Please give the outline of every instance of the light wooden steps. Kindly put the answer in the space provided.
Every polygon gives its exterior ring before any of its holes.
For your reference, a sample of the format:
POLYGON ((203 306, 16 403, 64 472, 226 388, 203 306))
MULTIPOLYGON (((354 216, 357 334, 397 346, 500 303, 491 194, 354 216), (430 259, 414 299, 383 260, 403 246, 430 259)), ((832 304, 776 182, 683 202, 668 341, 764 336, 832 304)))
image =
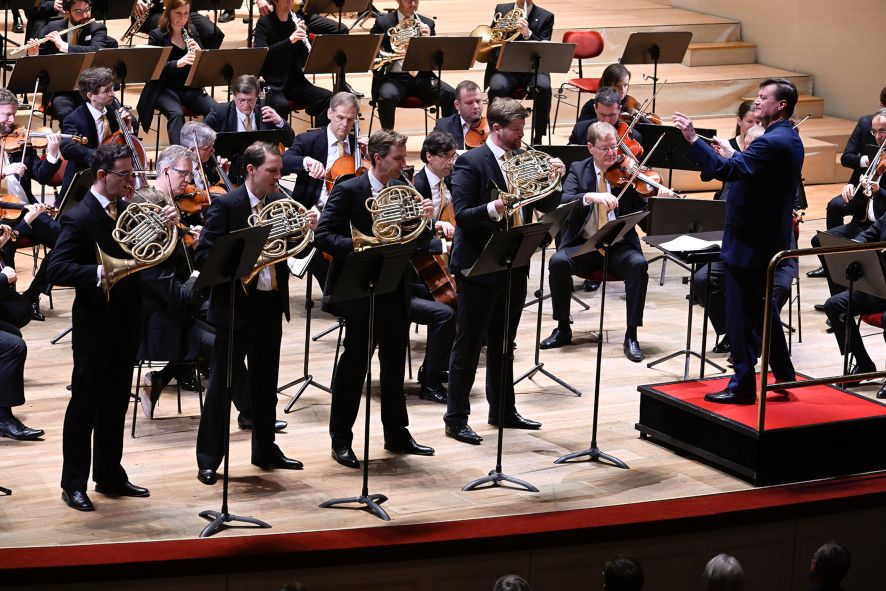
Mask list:
POLYGON ((756 62, 756 45, 742 41, 728 41, 724 42, 698 43, 691 43, 683 60, 683 65, 691 67, 700 66, 727 65, 752 63, 756 62))

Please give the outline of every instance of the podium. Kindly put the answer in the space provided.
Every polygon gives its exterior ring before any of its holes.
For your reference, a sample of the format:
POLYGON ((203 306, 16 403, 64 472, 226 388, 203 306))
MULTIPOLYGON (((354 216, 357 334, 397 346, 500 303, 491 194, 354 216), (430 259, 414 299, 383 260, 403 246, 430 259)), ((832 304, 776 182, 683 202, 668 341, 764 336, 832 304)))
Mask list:
POLYGON ((314 40, 312 48, 304 67, 304 74, 337 74, 335 92, 346 90, 346 73, 353 72, 363 73, 371 69, 373 61, 377 55, 384 35, 318 35, 314 40))
POLYGON ((623 64, 653 64, 653 91, 652 110, 654 113, 656 106, 655 98, 658 80, 657 71, 659 63, 681 63, 693 36, 692 32, 686 31, 635 32, 630 35, 623 54, 619 61, 623 64))

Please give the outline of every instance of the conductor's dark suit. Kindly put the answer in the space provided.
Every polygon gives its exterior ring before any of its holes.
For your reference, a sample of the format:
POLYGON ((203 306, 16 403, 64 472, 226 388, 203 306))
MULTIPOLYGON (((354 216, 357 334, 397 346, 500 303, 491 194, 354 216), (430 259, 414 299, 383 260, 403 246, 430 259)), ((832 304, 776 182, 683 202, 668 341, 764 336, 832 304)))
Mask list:
MULTIPOLYGON (((696 141, 688 151, 689 156, 699 162, 703 173, 730 183, 721 256, 726 268, 724 283, 726 295, 727 333, 731 344, 735 373, 728 386, 729 392, 750 397, 756 392, 755 371, 762 324, 766 270, 769 261, 775 253, 790 248, 792 233, 792 207, 797 193, 804 156, 802 143, 791 121, 780 121, 770 125, 762 136, 754 140, 745 152, 736 153, 729 159, 718 156, 705 141, 696 141)), ((770 367, 778 380, 794 379, 795 374, 777 315, 772 315, 770 367)))
MULTIPOLYGON (((76 287, 72 313, 73 372, 71 382, 71 396, 64 419, 62 488, 69 491, 86 490, 92 457, 94 482, 111 487, 124 484, 129 480, 121 464, 125 413, 130 397, 132 374, 139 338, 141 296, 137 274, 128 276, 113 285, 108 302, 98 282, 95 245, 112 257, 130 258, 111 236, 115 222, 91 192, 62 217, 62 229, 49 266, 49 281, 55 285, 76 287)), ((118 212, 122 212, 129 204, 118 199, 118 212)))
MULTIPOLYGON (((489 239, 495 232, 505 228, 505 220, 495 221, 490 218, 487 208, 493 188, 507 189, 506 180, 490 147, 485 144, 464 154, 456 160, 452 176, 452 200, 455 214, 456 226, 449 268, 456 277, 458 291, 457 331, 450 360, 448 407, 444 419, 448 426, 456 427, 467 424, 470 411, 469 395, 473 384, 484 339, 488 352, 486 366, 486 391, 490 417, 497 419, 499 404, 503 404, 506 421, 515 411, 512 358, 506 361, 505 392, 501 392, 502 349, 505 321, 506 271, 468 278, 463 275, 477 260, 489 239)), ((527 269, 517 269, 512 274, 510 316, 507 320, 509 343, 514 340, 526 293, 527 269)), ((549 197, 534 204, 541 211, 555 208, 561 195, 556 191, 549 197)))
MULTIPOLYGON (((270 268, 276 275, 277 290, 263 291, 257 289, 258 277, 244 290, 241 285, 234 285, 234 320, 233 361, 235 382, 248 378, 254 422, 252 437, 252 463, 269 463, 283 455, 275 441, 274 427, 277 397, 276 393, 282 333, 281 314, 289 320, 288 268, 284 260, 270 268), (249 364, 248 376, 243 375, 242 366, 244 356, 249 364)), ((227 352, 229 344, 230 283, 215 285, 211 291, 208 321, 216 329, 216 338, 211 360, 210 378, 197 438, 197 460, 199 468, 216 470, 224 457, 224 441, 227 352)), ((249 226, 247 221, 253 211, 245 184, 233 192, 212 201, 194 258, 197 266, 202 266, 219 237, 249 226)), ((265 204, 284 198, 281 194, 266 195, 265 204)))

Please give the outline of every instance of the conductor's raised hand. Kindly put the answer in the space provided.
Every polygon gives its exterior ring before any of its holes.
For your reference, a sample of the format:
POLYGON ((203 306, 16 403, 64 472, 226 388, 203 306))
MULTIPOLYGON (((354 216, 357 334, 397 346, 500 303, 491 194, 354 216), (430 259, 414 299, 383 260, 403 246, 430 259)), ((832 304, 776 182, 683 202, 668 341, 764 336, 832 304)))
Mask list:
POLYGON ((675 127, 680 130, 686 140, 690 143, 693 143, 699 138, 694 128, 692 120, 686 115, 678 112, 674 112, 673 119, 675 127))

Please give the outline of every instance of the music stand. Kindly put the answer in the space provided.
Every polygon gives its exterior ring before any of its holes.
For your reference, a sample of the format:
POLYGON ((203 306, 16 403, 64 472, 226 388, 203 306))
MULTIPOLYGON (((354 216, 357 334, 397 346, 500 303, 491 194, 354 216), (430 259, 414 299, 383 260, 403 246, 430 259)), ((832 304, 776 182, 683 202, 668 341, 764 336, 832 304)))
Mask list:
POLYGON ((461 37, 419 36, 410 40, 402 66, 403 71, 428 71, 435 72, 439 81, 437 92, 438 117, 443 107, 442 102, 442 70, 468 70, 473 66, 480 39, 476 37, 461 37))
POLYGON ((544 363, 540 361, 540 346, 543 302, 548 296, 544 296, 544 283, 546 263, 546 250, 550 243, 560 231, 562 225, 573 210, 577 201, 572 201, 545 215, 543 221, 551 224, 548 234, 548 238, 541 244, 541 263, 539 277, 539 288, 534 294, 536 299, 532 301, 537 304, 536 335, 535 339, 534 366, 524 373, 514 381, 514 385, 526 378, 531 378, 537 373, 541 373, 551 379, 576 395, 580 397, 583 393, 543 367, 544 363))
POLYGON ((376 295, 394 292, 400 283, 416 247, 412 243, 382 245, 348 255, 338 280, 330 296, 330 303, 348 301, 368 297, 367 373, 365 385, 365 412, 362 492, 359 496, 333 499, 320 504, 320 508, 329 508, 344 504, 360 504, 384 521, 390 521, 390 517, 380 505, 389 498, 382 494, 368 494, 368 480, 372 359, 374 344, 375 301, 376 295))
POLYGON ((109 0, 91 0, 91 16, 96 19, 105 22, 109 20, 117 20, 128 19, 135 14, 135 5, 137 0, 129 3, 118 0, 113 1, 109 0))
POLYGON ((114 71, 121 87, 120 104, 124 104, 125 91, 127 83, 146 83, 159 78, 168 60, 172 47, 164 47, 142 46, 144 47, 104 48, 94 53, 90 67, 107 67, 114 71))
MULTIPOLYGON (((10 30, 8 23, 10 10, 23 10, 33 9, 35 6, 34 0, 0 0, 0 9, 4 9, 4 33, 10 30)), ((17 60, 8 58, 8 54, 9 44, 20 48, 20 44, 8 38, 6 34, 0 35, 0 55, 2 55, 2 62, 0 62, 0 66, 3 72, 2 77, 2 81, 4 88, 6 86, 7 74, 7 65, 17 60)))
POLYGON ((214 145, 215 151, 218 155, 229 159, 231 163, 228 175, 234 180, 244 178, 245 172, 242 161, 242 155, 245 148, 257 141, 265 142, 275 146, 282 143, 286 137, 285 129, 272 129, 247 132, 221 132, 217 134, 214 145))
POLYGON ((228 319, 228 327, 227 366, 225 379, 224 428, 223 442, 224 454, 222 505, 220 511, 206 510, 200 512, 198 516, 211 521, 201 532, 199 537, 204 538, 212 536, 233 521, 254 524, 261 528, 271 528, 269 524, 256 518, 234 515, 229 512, 228 503, 230 439, 230 420, 233 385, 233 349, 235 314, 236 290, 242 288, 241 280, 251 272, 266 242, 271 230, 270 226, 256 226, 234 231, 218 238, 203 265, 194 287, 195 291, 210 287, 217 286, 222 289, 226 283, 230 286, 230 300, 228 319))
MULTIPOLYGON (((570 71, 571 66, 576 47, 574 43, 563 43, 523 41, 505 43, 501 49, 496 66, 497 70, 503 72, 533 73, 533 82, 527 90, 527 94, 534 102, 538 87, 538 73, 565 73, 570 71)), ((534 136, 534 123, 537 109, 533 108, 531 115, 531 123, 530 127, 534 136)))
MULTIPOLYGON (((725 224, 726 201, 709 199, 679 199, 650 197, 648 207, 650 214, 647 235, 651 236, 692 234, 713 231, 723 231, 725 224)), ((659 259, 663 261, 659 284, 663 287, 666 262, 670 260, 687 271, 691 271, 690 267, 678 258, 662 253, 647 261, 650 265, 659 259)))
POLYGON ((259 72, 262 68, 268 49, 264 47, 260 48, 245 48, 204 50, 197 53, 195 61, 185 82, 185 86, 196 88, 223 85, 227 87, 227 100, 230 101, 232 80, 239 75, 248 74, 259 72))
MULTIPOLYGON (((242 0, 191 0, 191 12, 197 12, 205 10, 214 12, 213 24, 217 28, 219 10, 237 10, 242 4, 242 0)), ((252 32, 250 29, 249 34, 251 39, 252 32)))
POLYGON ((77 81, 81 72, 90 66, 94 54, 83 53, 63 54, 28 56, 18 60, 7 84, 7 89, 16 94, 20 94, 33 92, 36 81, 40 80, 40 89, 43 93, 54 92, 65 92, 77 89, 77 81))
MULTIPOLYGON (((848 299, 844 325, 844 364, 843 373, 848 375, 849 357, 850 323, 853 322, 854 315, 851 308, 854 293, 856 290, 881 299, 886 299, 886 269, 878 251, 865 251, 823 255, 827 272, 832 282, 848 289, 848 299)), ((819 230, 817 236, 821 247, 830 247, 859 244, 853 240, 833 235, 819 230)))
POLYGON ((345 77, 347 72, 358 72, 362 73, 370 70, 374 59, 378 53, 384 35, 322 35, 316 36, 304 67, 304 74, 337 74, 336 87, 336 93, 345 90, 345 77))
POLYGON ((343 13, 362 13, 368 10, 371 4, 371 0, 307 0, 302 8, 303 14, 338 13, 338 19, 339 31, 341 28, 343 13))
POLYGON ((2 494, 6 496, 8 496, 12 494, 12 490, 5 487, 0 486, 0 494, 2 494))
POLYGON ((564 164, 568 172, 571 165, 576 162, 587 159, 590 155, 586 145, 545 145, 539 144, 531 146, 537 150, 543 152, 554 158, 559 158, 564 164))
POLYGON ((653 90, 652 111, 655 112, 656 102, 655 97, 658 79, 657 72, 659 63, 681 63, 694 33, 687 31, 658 31, 656 32, 635 32, 630 35, 621 58, 618 61, 623 64, 654 64, 653 75, 653 90))
POLYGON ((648 215, 649 211, 641 211, 622 216, 608 222, 570 256, 574 258, 595 250, 603 249, 603 274, 601 284, 601 296, 599 318, 599 337, 597 341, 596 369, 591 443, 588 449, 563 455, 554 461, 555 464, 562 464, 578 458, 587 456, 589 461, 606 461, 618 468, 629 469, 628 465, 613 455, 605 453, 598 448, 597 439, 601 374, 605 303, 608 269, 608 251, 610 247, 621 239, 644 218, 648 215))
MULTIPOLYGON (((646 162, 646 166, 657 168, 668 168, 668 186, 672 185, 673 170, 702 171, 698 162, 689 158, 687 153, 691 145, 683 137, 682 132, 675 127, 659 125, 638 123, 636 129, 641 135, 641 145, 647 154, 664 135, 658 146, 646 162)), ((712 138, 716 133, 716 129, 697 129, 698 133, 712 138)))
MULTIPOLYGON (((502 482, 509 482, 530 492, 540 492, 537 488, 528 482, 505 474, 502 470, 503 436, 504 432, 505 392, 510 385, 507 381, 507 365, 513 363, 513 355, 509 333, 509 324, 511 304, 512 269, 527 266, 534 252, 548 236, 551 223, 534 223, 496 232, 490 238, 474 265, 463 273, 468 278, 502 271, 506 272, 505 302, 503 327, 502 356, 499 399, 497 451, 496 467, 485 476, 470 482, 463 487, 462 491, 472 491, 485 484, 495 487, 500 486, 502 482)), ((495 354, 491 350, 488 355, 495 354)))

